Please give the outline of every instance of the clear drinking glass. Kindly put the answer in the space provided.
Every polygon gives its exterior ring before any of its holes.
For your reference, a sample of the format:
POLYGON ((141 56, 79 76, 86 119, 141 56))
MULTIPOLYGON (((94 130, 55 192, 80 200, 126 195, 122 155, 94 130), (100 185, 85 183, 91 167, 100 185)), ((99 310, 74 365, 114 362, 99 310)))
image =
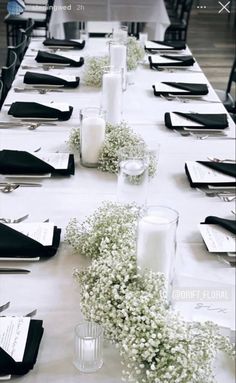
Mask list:
POLYGON ((136 145, 138 146, 127 147, 120 149, 118 153, 119 168, 117 188, 117 198, 119 202, 124 203, 132 203, 134 202, 141 206, 146 204, 147 195, 148 187, 148 174, 149 158, 149 154, 144 145, 136 145))
POLYGON ((75 327, 74 360, 74 364, 79 371, 86 373, 94 372, 101 368, 103 361, 103 331, 101 326, 97 324, 90 322, 86 322, 79 324, 75 327))
POLYGON ((118 41, 127 42, 128 34, 128 26, 122 25, 124 26, 119 26, 121 27, 116 30, 113 30, 113 34, 112 35, 113 39, 118 41))
POLYGON ((145 46, 146 42, 148 39, 148 33, 140 32, 139 35, 139 39, 140 43, 142 46, 143 47, 145 46))
POLYGON ((103 69, 102 93, 102 108, 106 114, 106 122, 113 124, 117 124, 121 122, 122 116, 122 71, 114 68, 113 66, 105 66, 103 69))
POLYGON ((156 272, 160 272, 164 274, 166 279, 166 285, 168 298, 170 303, 172 292, 175 265, 176 247, 176 234, 179 217, 179 215, 177 211, 171 208, 163 206, 149 206, 142 211, 138 224, 137 235, 137 259, 138 273, 143 274, 149 270, 156 272))
POLYGON ((88 107, 81 110, 80 113, 81 126, 80 133, 80 148, 81 164, 86 167, 97 167, 98 165, 99 155, 105 140, 105 128, 106 124, 105 119, 105 113, 100 108, 96 107, 88 107))

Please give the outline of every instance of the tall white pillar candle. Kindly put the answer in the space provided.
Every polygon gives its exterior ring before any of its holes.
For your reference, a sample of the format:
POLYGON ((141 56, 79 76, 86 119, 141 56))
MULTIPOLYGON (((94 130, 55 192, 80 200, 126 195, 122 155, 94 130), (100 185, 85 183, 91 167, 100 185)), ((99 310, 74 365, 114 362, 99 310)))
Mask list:
POLYGON ((122 44, 114 43, 111 42, 110 47, 110 65, 116 70, 118 70, 122 72, 123 79, 122 80, 123 85, 123 89, 126 89, 126 82, 127 62, 127 49, 126 45, 122 44))
POLYGON ((104 109, 106 113, 106 119, 108 123, 115 124, 120 123, 121 119, 122 111, 122 81, 121 74, 109 72, 103 75, 103 90, 102 94, 103 100, 102 104, 104 109))
POLYGON ((82 122, 81 137, 81 151, 82 163, 85 165, 95 165, 98 163, 99 153, 103 145, 105 138, 105 120, 101 117, 95 117, 87 117, 83 118, 82 122))

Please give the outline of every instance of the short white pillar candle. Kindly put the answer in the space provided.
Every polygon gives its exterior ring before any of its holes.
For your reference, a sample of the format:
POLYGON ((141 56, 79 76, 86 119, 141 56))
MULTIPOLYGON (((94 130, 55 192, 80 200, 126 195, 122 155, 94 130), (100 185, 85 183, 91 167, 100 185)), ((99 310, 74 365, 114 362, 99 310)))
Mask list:
MULTIPOLYGON (((86 111, 85 114, 82 118, 81 133, 81 161, 83 165, 88 166, 94 166, 94 167, 98 164, 99 154, 104 142, 105 138, 105 120, 102 116, 96 115, 86 115, 86 111)), ((90 108, 93 109, 99 109, 97 108, 90 108)))
POLYGON ((103 108, 106 113, 106 120, 108 123, 115 124, 120 123, 122 114, 122 80, 121 73, 115 72, 107 72, 109 73, 104 73, 103 78, 103 88, 102 92, 103 102, 102 100, 103 108))

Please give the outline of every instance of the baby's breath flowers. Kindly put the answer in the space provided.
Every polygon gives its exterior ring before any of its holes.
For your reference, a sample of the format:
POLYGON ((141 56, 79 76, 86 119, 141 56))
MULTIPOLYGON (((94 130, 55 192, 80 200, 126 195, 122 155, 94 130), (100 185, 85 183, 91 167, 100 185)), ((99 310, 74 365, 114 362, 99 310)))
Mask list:
MULTIPOLYGON (((84 68, 84 81, 85 85, 98 88, 102 86, 102 79, 104 67, 109 66, 109 55, 99 57, 87 57, 84 68)), ((138 67, 138 63, 143 59, 145 55, 145 51, 138 40, 134 37, 128 37, 127 42, 127 70, 130 71, 134 70, 138 67)))
POLYGON ((66 231, 66 239, 76 252, 78 252, 82 255, 92 258, 98 258, 102 256, 106 256, 111 255, 115 257, 122 254, 129 254, 134 255, 136 225, 139 213, 139 208, 134 204, 129 205, 115 204, 110 202, 106 202, 99 208, 95 211, 93 215, 89 217, 82 223, 78 223, 76 219, 72 219, 68 225, 66 231))
POLYGON ((109 59, 108 55, 103 57, 91 57, 86 59, 86 61, 84 69, 84 81, 85 85, 93 87, 101 87, 102 85, 102 79, 104 67, 109 65, 109 59))
POLYGON ((105 335, 119 348, 123 363, 123 377, 125 381, 139 383, 215 383, 213 364, 217 351, 223 351, 231 356, 235 356, 234 347, 227 338, 220 335, 218 326, 210 322, 201 323, 185 321, 167 305, 164 274, 149 272, 142 276, 137 273, 135 253, 136 245, 136 227, 140 211, 136 205, 125 205, 106 202, 81 224, 74 220, 69 223, 66 235, 67 241, 74 247, 75 251, 92 259, 90 266, 84 270, 75 269, 74 274, 81 287, 81 308, 86 319, 100 324, 104 327, 105 335))
MULTIPOLYGON (((151 178, 155 176, 157 169, 157 161, 155 152, 149 151, 147 146, 144 141, 142 137, 138 135, 128 126, 126 122, 122 122, 119 124, 114 125, 107 123, 106 126, 106 132, 105 141, 102 149, 99 155, 98 164, 98 169, 104 172, 114 173, 117 174, 118 172, 118 161, 119 163, 118 154, 119 150, 125 147, 128 149, 130 146, 131 150, 134 146, 144 145, 143 146, 149 153, 149 164, 148 169, 149 177, 151 178)), ((80 128, 74 128, 71 132, 69 139, 69 144, 70 150, 76 151, 80 151, 80 128)))
POLYGON ((139 41, 134 37, 128 37, 127 42, 127 70, 130 71, 135 70, 137 67, 139 62, 144 59, 145 54, 145 50, 144 49, 141 45, 139 41))

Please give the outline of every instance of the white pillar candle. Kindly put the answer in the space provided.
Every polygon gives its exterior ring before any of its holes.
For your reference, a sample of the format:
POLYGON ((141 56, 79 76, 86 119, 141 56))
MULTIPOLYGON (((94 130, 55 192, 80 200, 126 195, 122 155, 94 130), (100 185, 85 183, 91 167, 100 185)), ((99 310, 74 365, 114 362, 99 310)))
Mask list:
POLYGON ((92 363, 94 361, 95 345, 95 340, 85 339, 84 339, 82 344, 83 350, 83 354, 82 352, 84 362, 88 362, 92 363))
POLYGON ((81 149, 82 163, 87 164, 98 164, 99 153, 103 145, 105 138, 105 120, 101 117, 86 117, 82 119, 81 140, 81 149))
POLYGON ((106 113, 106 119, 108 123, 115 124, 120 123, 121 119, 122 109, 122 83, 121 74, 117 73, 111 73, 105 73, 103 76, 103 108, 106 113))
POLYGON ((140 219, 138 226, 137 253, 137 264, 140 268, 140 273, 144 275, 145 269, 150 270, 154 272, 162 272, 165 276, 168 284, 171 266, 172 258, 173 253, 169 247, 171 241, 173 241, 172 232, 171 224, 168 219, 164 217, 160 217, 153 215, 147 215, 140 219), (171 236, 170 230, 172 234, 171 236))
POLYGON ((127 65, 126 60, 127 62, 127 50, 126 45, 118 44, 112 44, 111 42, 110 49, 110 65, 116 70, 118 70, 122 72, 123 79, 122 80, 123 85, 123 89, 126 89, 126 76, 127 68, 126 70, 127 65))

